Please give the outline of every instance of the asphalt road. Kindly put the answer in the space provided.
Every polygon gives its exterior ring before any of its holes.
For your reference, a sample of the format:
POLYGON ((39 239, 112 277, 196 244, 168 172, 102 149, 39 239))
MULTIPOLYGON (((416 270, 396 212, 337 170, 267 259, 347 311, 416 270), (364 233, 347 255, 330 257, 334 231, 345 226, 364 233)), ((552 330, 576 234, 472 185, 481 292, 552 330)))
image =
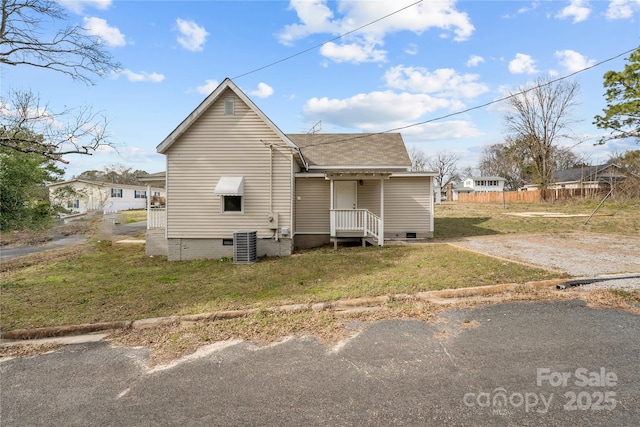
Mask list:
POLYGON ((377 322, 365 325, 363 332, 331 349, 310 338, 294 339, 260 349, 249 343, 216 344, 191 357, 160 369, 149 369, 147 349, 113 348, 106 342, 73 345, 48 354, 22 359, 3 360, 0 364, 1 426, 43 425, 182 426, 234 426, 243 425, 316 426, 405 425, 634 426, 640 424, 640 317, 620 310, 587 308, 582 301, 500 304, 446 313, 434 324, 414 320, 377 322))
MULTIPOLYGON (((26 245, 14 247, 0 247, 0 263, 8 260, 36 253, 58 248, 85 243, 88 239, 83 235, 72 235, 70 236, 56 236, 52 241, 40 246, 26 245)), ((107 232, 110 237, 115 236, 124 236, 146 229, 146 221, 127 224, 119 224, 109 225, 107 232)))

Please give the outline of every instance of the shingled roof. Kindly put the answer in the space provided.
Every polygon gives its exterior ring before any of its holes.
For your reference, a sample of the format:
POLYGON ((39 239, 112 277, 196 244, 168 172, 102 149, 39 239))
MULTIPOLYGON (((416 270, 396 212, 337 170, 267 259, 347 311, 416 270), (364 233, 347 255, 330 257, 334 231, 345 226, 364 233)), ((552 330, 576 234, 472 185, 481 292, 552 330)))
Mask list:
POLYGON ((613 164, 603 164, 605 165, 586 166, 562 170, 554 171, 554 179, 556 183, 565 182, 575 182, 602 181, 620 180, 624 178, 624 174, 620 172, 618 167, 613 164))
POLYGON ((290 134, 286 135, 301 151, 309 166, 330 166, 334 167, 365 166, 384 166, 402 169, 410 168, 411 162, 400 133, 378 133, 374 134, 360 133, 357 134, 290 134))

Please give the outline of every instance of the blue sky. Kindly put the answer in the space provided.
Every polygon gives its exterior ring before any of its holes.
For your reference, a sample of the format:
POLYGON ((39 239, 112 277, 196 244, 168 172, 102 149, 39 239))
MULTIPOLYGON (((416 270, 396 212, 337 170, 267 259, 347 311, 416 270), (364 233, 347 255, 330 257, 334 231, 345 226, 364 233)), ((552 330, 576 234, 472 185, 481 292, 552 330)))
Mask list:
MULTIPOLYGON (((93 156, 70 156, 66 177, 115 163, 152 172, 164 170, 164 159, 154 148, 226 77, 230 77, 284 133, 303 133, 320 121, 322 132, 378 132, 430 120, 500 99, 508 93, 541 77, 558 78, 615 56, 640 45, 640 0, 586 1, 423 1, 342 38, 336 37, 413 4, 416 0, 294 1, 150 1, 105 0, 83 1, 59 0, 68 10, 70 24, 79 24, 98 37, 123 68, 122 72, 99 78, 89 87, 61 74, 33 68, 0 66, 0 90, 3 97, 13 89, 33 89, 54 110, 69 106, 90 105, 107 116, 112 141, 118 149, 103 148, 93 156), (252 71, 309 49, 309 51, 259 71, 252 71)), ((443 150, 459 156, 458 167, 476 166, 483 146, 504 141, 503 120, 506 104, 500 103, 402 130, 407 147, 417 146, 429 156, 443 150)), ((605 161, 611 153, 639 147, 631 141, 594 147, 593 143, 603 132, 591 124, 604 107, 602 76, 607 70, 623 70, 626 55, 574 76, 581 88, 573 133, 584 141, 573 148, 595 164, 605 161)), ((569 147, 577 141, 560 141, 569 147)))

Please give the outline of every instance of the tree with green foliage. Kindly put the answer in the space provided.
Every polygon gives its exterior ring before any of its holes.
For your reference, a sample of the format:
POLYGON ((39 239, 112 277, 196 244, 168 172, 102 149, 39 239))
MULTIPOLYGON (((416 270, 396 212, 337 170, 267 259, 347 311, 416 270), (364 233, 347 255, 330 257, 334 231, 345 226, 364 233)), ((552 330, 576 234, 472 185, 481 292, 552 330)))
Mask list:
POLYGON ((611 134, 600 139, 598 143, 603 144, 610 140, 633 138, 640 140, 640 46, 626 58, 629 62, 621 72, 609 71, 604 74, 605 97, 607 105, 603 111, 603 115, 596 115, 594 123, 598 128, 611 130, 611 134))
POLYGON ((0 231, 43 228, 50 225, 52 220, 52 211, 48 199, 47 183, 58 181, 63 175, 64 171, 53 162, 33 153, 23 153, 0 146, 0 231))
MULTIPOLYGON (((46 199, 46 184, 60 178, 63 172, 56 166, 56 162, 67 163, 66 156, 72 154, 90 155, 102 146, 109 145, 106 119, 100 113, 94 113, 90 107, 64 108, 56 111, 41 103, 38 95, 27 89, 5 90, 0 102, 0 229, 4 231, 11 229, 32 228, 50 221, 51 210, 46 199)), ((92 84, 92 76, 102 77, 120 69, 120 65, 114 61, 100 38, 89 34, 79 25, 68 25, 68 16, 63 5, 56 0, 0 0, 0 66, 26 66, 49 70, 64 74, 87 84, 92 84)))

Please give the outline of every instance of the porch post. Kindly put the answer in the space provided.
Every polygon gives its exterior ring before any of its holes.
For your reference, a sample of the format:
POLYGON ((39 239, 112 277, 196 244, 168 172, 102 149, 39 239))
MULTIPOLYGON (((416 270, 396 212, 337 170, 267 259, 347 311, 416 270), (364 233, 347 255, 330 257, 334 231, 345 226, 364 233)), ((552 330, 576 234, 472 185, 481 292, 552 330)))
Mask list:
POLYGON ((330 178, 330 237, 334 239, 334 249, 337 249, 337 242, 335 226, 335 222, 334 201, 334 180, 330 178))
POLYGON ((146 197, 147 219, 147 229, 151 228, 150 227, 150 215, 151 209, 150 211, 151 203, 151 183, 147 183, 146 197))

